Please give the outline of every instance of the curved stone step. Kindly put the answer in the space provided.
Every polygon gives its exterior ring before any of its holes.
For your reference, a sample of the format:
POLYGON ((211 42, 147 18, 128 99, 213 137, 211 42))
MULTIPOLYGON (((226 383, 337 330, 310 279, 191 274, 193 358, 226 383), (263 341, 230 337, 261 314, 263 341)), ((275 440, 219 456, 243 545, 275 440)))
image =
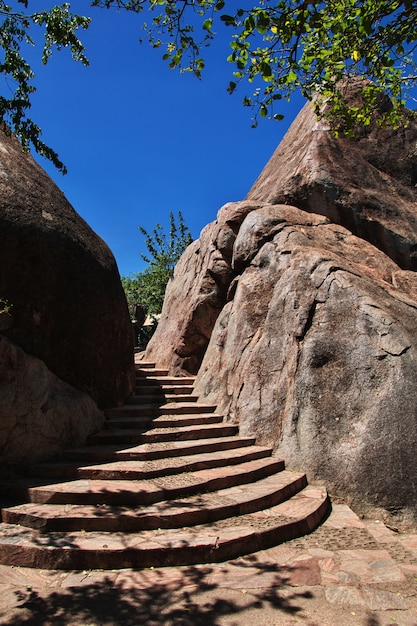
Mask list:
POLYGON ((308 488, 305 474, 285 471, 283 461, 271 457, 272 449, 255 445, 255 438, 237 436, 238 426, 222 421, 214 406, 198 402, 193 393, 194 377, 181 378, 171 377, 152 363, 143 364, 136 368, 138 397, 132 396, 129 404, 106 411, 106 429, 90 437, 88 446, 67 451, 57 461, 33 465, 32 469, 43 481, 36 479, 16 481, 15 504, 18 496, 29 503, 3 507, 0 528, 0 562, 14 565, 49 568, 89 568, 149 567, 220 561, 276 544, 311 531, 325 516, 328 506, 325 490, 308 488))
POLYGON ((166 393, 171 394, 192 395, 194 390, 193 385, 171 385, 143 384, 136 384, 135 389, 135 393, 141 396, 145 395, 154 396, 164 396, 166 393))
POLYGON ((110 442, 119 443, 136 443, 141 444, 172 441, 180 441, 232 436, 237 434, 238 428, 236 425, 220 423, 203 424, 192 426, 172 428, 152 428, 148 430, 138 429, 107 429, 90 436, 87 441, 92 444, 98 444, 110 442))
POLYGON ((198 470, 191 473, 169 475, 139 480, 134 480, 129 476, 123 480, 117 479, 82 479, 61 483, 38 486, 27 489, 30 502, 41 504, 47 503, 54 504, 96 504, 127 505, 151 504, 158 501, 190 495, 201 492, 208 492, 248 483, 284 470, 284 461, 269 457, 227 466, 198 470))
POLYGON ((209 413, 214 413, 216 410, 216 406, 197 403, 177 402, 171 402, 163 405, 153 404, 125 405, 111 409, 106 410, 106 415, 108 418, 112 418, 120 416, 149 416, 147 417, 158 415, 176 415, 194 413, 198 412, 202 414, 209 413))
POLYGON ((221 450, 215 450, 203 453, 141 461, 130 460, 126 461, 119 461, 83 467, 78 467, 77 476, 83 478, 98 479, 129 479, 133 480, 154 478, 192 472, 201 470, 228 466, 271 457, 272 449, 259 446, 246 446, 240 448, 221 450))
POLYGON ((245 484, 207 493, 200 493, 189 497, 157 502, 149 506, 135 507, 98 505, 24 504, 2 510, 2 519, 4 523, 14 524, 28 527, 44 532, 79 532, 83 530, 87 532, 119 532, 128 533, 161 528, 177 528, 205 524, 227 518, 255 512, 275 506, 291 497, 307 485, 305 474, 290 472, 284 470, 276 474, 263 478, 251 484, 250 489, 245 484))
POLYGON ((152 418, 140 416, 138 417, 124 417, 124 416, 108 419, 105 424, 106 428, 147 428, 145 427, 168 428, 173 427, 173 428, 209 424, 222 423, 223 419, 221 415, 217 414, 196 414, 174 415, 161 416, 152 418))
POLYGON ((81 532, 41 534, 31 529, 3 523, 0 527, 0 562, 9 565, 47 569, 98 569, 159 567, 214 562, 220 562, 276 545, 280 543, 309 533, 316 528, 327 514, 329 507, 328 497, 324 489, 307 487, 291 499, 295 506, 289 511, 279 505, 255 514, 244 515, 237 518, 196 526, 186 529, 144 531, 132 534, 116 533, 93 533, 81 532))
POLYGON ((198 396, 190 393, 185 393, 181 392, 173 393, 168 389, 165 393, 161 391, 160 394, 160 399, 155 393, 146 395, 142 394, 134 395, 126 400, 126 404, 130 405, 151 404, 155 404, 158 406, 174 402, 191 402, 196 403, 198 400, 198 396))
MULTIPOLYGON (((80 472, 89 468, 82 468, 78 471, 80 464, 91 465, 99 462, 104 463, 108 462, 135 461, 149 462, 153 460, 166 461, 168 465, 179 457, 186 455, 198 455, 216 452, 223 453, 227 451, 231 452, 249 447, 257 448, 254 437, 223 437, 204 440, 144 444, 124 449, 114 445, 92 446, 69 450, 62 455, 63 461, 45 462, 31 466, 30 470, 33 475, 41 477, 48 477, 53 479, 74 478, 81 475, 80 472)), ((269 450, 268 454, 271 454, 271 449, 259 447, 259 450, 269 450)))
POLYGON ((193 376, 182 377, 162 376, 136 376, 136 385, 141 386, 156 386, 160 387, 177 386, 193 386, 195 381, 195 377, 193 376))
POLYGON ((136 376, 139 377, 144 376, 142 377, 168 376, 168 370, 163 368, 152 367, 148 367, 144 368, 145 367, 135 364, 136 376))

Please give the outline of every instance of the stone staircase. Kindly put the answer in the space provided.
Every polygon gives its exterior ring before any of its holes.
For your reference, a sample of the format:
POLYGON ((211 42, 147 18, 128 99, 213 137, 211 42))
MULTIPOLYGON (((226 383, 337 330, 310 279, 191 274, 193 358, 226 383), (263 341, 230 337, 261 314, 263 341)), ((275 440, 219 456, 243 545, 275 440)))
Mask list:
POLYGON ((0 564, 51 569, 106 569, 169 566, 223 561, 266 548, 313 531, 328 514, 329 502, 324 488, 307 486, 306 474, 286 471, 283 461, 271 456, 272 449, 255 444, 255 438, 238 436, 238 426, 222 422, 223 418, 215 412, 216 407, 199 403, 193 392, 193 377, 171 377, 153 364, 141 362, 137 367, 137 385, 135 394, 126 405, 107 411, 106 429, 90 437, 87 447, 67 451, 57 460, 31 467, 31 477, 14 481, 6 494, 12 501, 2 508, 2 522, 0 526, 0 564))

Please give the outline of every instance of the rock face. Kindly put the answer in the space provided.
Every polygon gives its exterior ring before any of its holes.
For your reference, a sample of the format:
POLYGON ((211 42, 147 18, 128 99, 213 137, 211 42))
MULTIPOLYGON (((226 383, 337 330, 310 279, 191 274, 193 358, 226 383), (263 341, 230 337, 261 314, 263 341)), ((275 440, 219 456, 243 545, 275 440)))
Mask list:
POLYGON ((414 273, 400 270, 387 256, 338 225, 327 223, 325 218, 290 207, 269 205, 250 213, 243 223, 235 244, 234 263, 242 269, 233 299, 224 308, 218 319, 197 379, 196 390, 205 401, 218 403, 231 421, 239 423, 242 435, 256 434, 258 443, 273 445, 292 468, 305 468, 311 478, 324 480, 331 492, 345 496, 360 510, 375 507, 417 515, 417 474, 415 468, 415 451, 417 447, 417 400, 414 393, 417 380, 417 278, 414 273), (265 233, 274 231, 275 235, 264 243, 265 233))
POLYGON ((417 270, 417 215, 416 211, 417 193, 417 123, 411 119, 408 127, 400 130, 382 129, 375 125, 358 131, 355 138, 335 137, 327 124, 316 119, 313 109, 310 105, 306 105, 293 124, 248 194, 247 199, 251 203, 291 204, 309 212, 325 215, 333 222, 343 225, 353 233, 373 244, 391 257, 403 269, 417 270))
POLYGON ((102 407, 118 404, 131 392, 133 385, 133 336, 126 303, 115 261, 108 247, 77 214, 54 183, 29 155, 23 152, 18 141, 0 131, 0 298, 5 298, 12 304, 13 325, 2 333, 28 353, 40 358, 56 376, 88 394, 102 407))
POLYGON ((242 435, 256 434, 258 443, 271 444, 290 466, 307 470, 310 480, 324 480, 331 492, 347 499, 360 513, 375 510, 417 523, 417 474, 414 461, 417 443, 417 280, 415 255, 417 240, 416 144, 417 124, 399 131, 372 128, 353 139, 335 138, 314 116, 309 104, 303 110, 244 202, 227 205, 220 210, 217 221, 204 229, 200 239, 188 249, 178 265, 166 297, 163 316, 153 343, 168 341, 169 354, 164 363, 174 371, 191 363, 194 372, 202 359, 195 386, 201 400, 216 403, 232 422, 239 423, 242 435))
POLYGON ((197 372, 200 365, 217 318, 225 303, 229 287, 234 275, 231 265, 234 242, 241 223, 245 217, 257 205, 243 202, 228 204, 220 210, 217 221, 210 224, 201 232, 200 239, 191 244, 176 266, 173 278, 167 287, 161 318, 156 331, 147 348, 147 358, 154 360, 163 367, 169 367, 173 373, 177 374, 183 369, 193 374, 197 372))
POLYGON ((60 380, 50 372, 42 361, 29 355, 0 335, 0 471, 11 465, 24 465, 57 454, 66 447, 84 444, 87 435, 99 429, 105 420, 103 414, 88 395, 77 390, 60 380))

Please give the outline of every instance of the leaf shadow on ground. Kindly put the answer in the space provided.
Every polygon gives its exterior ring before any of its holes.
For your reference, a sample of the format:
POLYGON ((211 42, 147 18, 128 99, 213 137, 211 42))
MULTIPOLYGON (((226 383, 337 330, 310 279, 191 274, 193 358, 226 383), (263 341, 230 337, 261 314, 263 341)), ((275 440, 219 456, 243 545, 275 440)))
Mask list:
MULTIPOLYGON (((209 566, 138 570, 121 570, 117 572, 74 572, 67 577, 68 573, 62 574, 65 586, 34 589, 23 584, 21 590, 15 592, 15 604, 13 609, 0 613, 0 624, 18 626, 112 626, 122 624, 126 626, 209 626, 250 624, 260 618, 259 608, 273 611, 274 624, 302 623, 311 626, 318 626, 318 622, 303 619, 303 612, 309 600, 315 599, 313 590, 290 586, 291 567, 281 567, 274 563, 266 563, 252 556, 232 561, 234 573, 230 586, 230 563, 215 570, 209 566)), ((379 620, 369 615, 365 626, 379 626, 379 620)))
MULTIPOLYGON (((268 588, 245 589, 245 576, 242 570, 236 574, 242 581, 234 588, 240 592, 237 600, 235 594, 229 595, 225 589, 212 580, 213 567, 187 567, 180 570, 142 570, 139 583, 136 572, 130 570, 117 573, 85 572, 85 580, 75 586, 57 589, 39 590, 27 588, 17 592, 15 609, 7 615, 0 613, 0 623, 17 626, 54 625, 104 626, 118 624, 125 626, 137 626, 141 624, 148 626, 215 626, 220 618, 228 616, 234 618, 237 625, 243 613, 257 608, 274 607, 287 616, 296 615, 301 609, 298 600, 311 597, 311 592, 287 587, 285 595, 281 593, 288 580, 288 572, 274 564, 256 563, 257 574, 268 574, 268 588)), ((250 568, 250 577, 255 563, 245 562, 240 567, 250 568)), ((240 569, 238 560, 236 567, 240 569)))

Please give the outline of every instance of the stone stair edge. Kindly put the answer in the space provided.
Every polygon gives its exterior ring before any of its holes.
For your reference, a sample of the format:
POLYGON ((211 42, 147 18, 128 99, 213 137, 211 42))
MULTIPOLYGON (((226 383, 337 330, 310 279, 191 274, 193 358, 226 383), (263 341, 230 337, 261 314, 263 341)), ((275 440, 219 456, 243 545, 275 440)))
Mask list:
MULTIPOLYGON (((84 465, 75 462, 49 461, 32 466, 34 473, 38 468, 50 467, 52 471, 59 472, 61 466, 79 471, 81 475, 68 479, 64 479, 66 484, 82 480, 87 481, 101 480, 130 483, 132 479, 119 477, 115 478, 102 478, 94 476, 89 477, 88 472, 96 472, 96 475, 109 473, 127 476, 133 474, 135 481, 146 481, 164 477, 176 476, 183 473, 208 471, 217 468, 232 468, 262 460, 266 462, 281 464, 285 470, 285 463, 281 458, 272 456, 272 448, 254 445, 225 450, 227 454, 216 451, 210 451, 202 453, 164 459, 144 460, 119 460, 95 464, 84 465), (174 462, 170 466, 170 460, 174 462), (161 460, 165 462, 161 465, 161 460)), ((54 480, 51 476, 40 477, 35 475, 25 476, 0 480, 0 497, 10 497, 17 490, 29 499, 28 490, 32 488, 53 486, 62 484, 62 476, 56 476, 54 480)))
POLYGON ((181 402, 198 403, 198 396, 191 393, 187 394, 178 393, 174 394, 164 393, 158 400, 158 396, 154 395, 134 395, 126 399, 125 405, 132 405, 134 406, 142 404, 154 404, 157 406, 176 402, 177 403, 181 402))
POLYGON ((114 536, 110 533, 72 533, 66 538, 67 533, 54 533, 49 546, 42 546, 42 536, 36 536, 36 532, 30 529, 3 524, 3 532, 0 538, 0 560, 5 561, 12 565, 17 561, 20 566, 35 567, 46 569, 108 569, 130 567, 160 567, 225 561, 246 554, 270 547, 311 532, 317 527, 329 509, 329 499, 326 493, 320 498, 308 498, 306 492, 306 499, 310 509, 300 518, 276 519, 276 525, 263 529, 232 525, 220 528, 212 523, 193 527, 193 534, 181 529, 169 530, 142 531, 138 535, 114 536))
POLYGON ((193 386, 197 376, 190 375, 181 377, 176 377, 169 374, 159 375, 161 374, 147 374, 145 371, 139 372, 136 371, 135 376, 135 381, 137 385, 142 386, 156 386, 161 387, 162 385, 175 386, 193 386))
POLYGON ((2 509, 3 522, 32 527, 45 532, 65 530, 76 531, 107 531, 128 533, 143 530, 181 527, 213 522, 230 517, 254 512, 280 504, 307 486, 306 474, 283 470, 277 474, 273 474, 252 482, 250 494, 243 483, 206 493, 200 493, 167 500, 161 500, 149 505, 142 505, 138 508, 129 506, 48 504, 28 503, 2 509))
MULTIPOLYGON (((176 426, 160 427, 156 421, 156 427, 148 428, 133 428, 125 429, 121 428, 120 432, 124 433, 127 431, 133 435, 139 434, 137 435, 157 433, 162 430, 166 430, 171 432, 174 434, 179 434, 189 432, 201 432, 203 433, 211 431, 217 431, 222 432, 223 430, 234 429, 238 429, 238 425, 234 424, 222 422, 208 423, 182 426, 180 425, 176 426)), ((108 430, 103 430, 91 435, 91 438, 95 437, 101 434, 108 436, 108 430)), ((117 433, 115 429, 111 429, 111 434, 116 435, 117 433)), ((131 418, 124 418, 127 419, 134 419, 135 415, 131 418)), ((116 419, 115 422, 116 424, 120 421, 116 419)))
POLYGON ((203 413, 211 413, 215 412, 217 407, 214 405, 204 404, 197 402, 173 402, 175 401, 162 404, 157 403, 141 404, 125 404, 114 408, 106 409, 105 413, 107 417, 112 417, 118 415, 128 415, 132 416, 139 415, 147 415, 151 416, 158 415, 166 415, 175 414, 194 413, 198 412, 203 413))
POLYGON ((150 429, 136 428, 107 428, 95 434, 88 437, 88 442, 93 444, 111 440, 115 442, 125 443, 134 442, 141 444, 174 441, 180 442, 192 440, 197 441, 203 436, 205 439, 217 437, 223 435, 236 435, 239 428, 235 425, 231 425, 220 423, 194 425, 185 427, 149 428, 150 429))
POLYGON ((161 428, 180 428, 188 426, 194 426, 208 424, 218 424, 223 422, 223 417, 217 414, 204 414, 202 417, 201 414, 184 414, 173 416, 158 416, 153 418, 144 416, 119 416, 108 418, 104 424, 104 429, 117 428, 136 428, 140 427, 144 429, 161 428))
MULTIPOLYGON (((220 490, 223 482, 225 488, 235 485, 242 485, 258 478, 270 475, 285 470, 284 463, 281 459, 270 457, 262 457, 230 465, 225 465, 193 471, 193 482, 187 481, 181 487, 182 478, 185 473, 185 479, 189 476, 188 472, 151 478, 144 478, 133 481, 128 479, 109 479, 81 478, 60 483, 35 485, 27 481, 21 484, 27 488, 28 500, 34 503, 55 503, 68 504, 81 503, 79 500, 93 496, 100 503, 109 503, 109 495, 119 497, 137 496, 136 500, 137 504, 146 504, 187 494, 220 490), (170 480, 175 476, 175 485, 169 485, 170 480)), ((111 497, 111 504, 115 503, 111 497)), ((95 501, 88 504, 96 504, 95 501)))
MULTIPOLYGON (((160 471, 169 473, 169 469, 174 470, 178 468, 178 463, 182 462, 189 466, 198 463, 216 462, 216 455, 220 455, 220 462, 228 460, 233 463, 235 459, 243 455, 260 456, 271 456, 272 448, 254 445, 254 438, 230 437, 221 439, 223 445, 225 440, 231 445, 221 450, 214 449, 218 443, 216 439, 208 439, 200 447, 195 441, 187 442, 188 446, 183 446, 189 454, 181 455, 179 447, 164 448, 160 450, 160 454, 156 453, 135 457, 135 453, 125 452, 123 457, 118 446, 115 450, 113 446, 96 446, 99 455, 102 448, 111 450, 105 460, 94 457, 89 460, 71 457, 69 450, 66 460, 58 460, 40 463, 32 466, 31 470, 35 477, 46 479, 52 475, 56 476, 58 472, 63 470, 67 478, 69 473, 80 472, 76 475, 84 477, 90 472, 106 471, 106 467, 125 464, 129 467, 133 464, 161 465, 161 461, 166 461, 160 471), (204 449, 198 451, 199 447, 204 449), (163 456, 168 452, 168 456, 163 456), (201 462, 201 457, 205 458, 201 462)), ((79 449, 81 455, 84 450, 79 449)), ((152 444, 155 448, 158 444, 152 444)), ((77 449, 72 451, 77 453, 77 449)), ((142 446, 136 446, 134 449, 142 446)))

